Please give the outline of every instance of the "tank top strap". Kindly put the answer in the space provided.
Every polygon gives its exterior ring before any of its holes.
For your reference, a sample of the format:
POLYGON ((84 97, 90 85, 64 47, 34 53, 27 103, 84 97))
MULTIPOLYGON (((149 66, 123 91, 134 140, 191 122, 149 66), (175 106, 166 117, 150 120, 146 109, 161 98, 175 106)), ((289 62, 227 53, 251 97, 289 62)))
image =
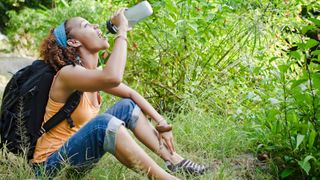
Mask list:
POLYGON ((57 77, 60 73, 60 70, 58 71, 57 72, 54 76, 51 86, 52 86, 54 82, 55 82, 57 77))
POLYGON ((51 84, 51 85, 49 93, 49 99, 51 99, 50 95, 54 82, 55 84, 56 79, 60 72, 60 69, 54 76, 52 81, 51 84))

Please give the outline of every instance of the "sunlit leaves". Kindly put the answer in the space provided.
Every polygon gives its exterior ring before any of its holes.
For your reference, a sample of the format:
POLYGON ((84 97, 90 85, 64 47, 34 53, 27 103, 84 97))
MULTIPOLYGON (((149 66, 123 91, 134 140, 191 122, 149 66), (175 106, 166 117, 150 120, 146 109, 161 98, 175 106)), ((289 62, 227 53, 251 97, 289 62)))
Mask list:
POLYGON ((298 60, 302 59, 301 58, 301 56, 299 52, 297 51, 290 51, 289 54, 290 56, 298 60))
POLYGON ((317 45, 318 43, 319 42, 313 39, 309 39, 306 43, 297 43, 298 47, 303 50, 308 50, 313 47, 317 45))
POLYGON ((317 132, 316 132, 312 129, 309 135, 308 142, 308 148, 311 150, 314 146, 315 139, 317 136, 317 132))
POLYGON ((319 42, 313 39, 309 39, 306 43, 304 49, 307 50, 319 44, 319 42))
POLYGON ((313 22, 316 26, 320 27, 320 20, 315 18, 310 18, 309 20, 313 22))
POLYGON ((295 150, 298 149, 298 148, 302 142, 305 136, 300 134, 298 134, 296 138, 296 145, 295 150))
POLYGON ((310 162, 308 162, 312 159, 315 159, 313 156, 309 155, 305 157, 302 161, 298 161, 298 163, 303 170, 304 170, 308 175, 311 168, 310 162))

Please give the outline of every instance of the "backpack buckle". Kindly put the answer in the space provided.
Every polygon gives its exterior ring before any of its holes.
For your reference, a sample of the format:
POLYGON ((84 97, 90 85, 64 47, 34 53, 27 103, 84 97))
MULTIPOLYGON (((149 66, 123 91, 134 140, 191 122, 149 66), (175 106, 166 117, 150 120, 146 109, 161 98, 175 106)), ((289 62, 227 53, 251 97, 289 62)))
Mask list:
POLYGON ((71 128, 75 127, 72 119, 71 116, 67 116, 66 119, 69 124, 70 128, 71 128))
POLYGON ((46 131, 42 126, 39 131, 41 136, 43 134, 46 132, 46 131))

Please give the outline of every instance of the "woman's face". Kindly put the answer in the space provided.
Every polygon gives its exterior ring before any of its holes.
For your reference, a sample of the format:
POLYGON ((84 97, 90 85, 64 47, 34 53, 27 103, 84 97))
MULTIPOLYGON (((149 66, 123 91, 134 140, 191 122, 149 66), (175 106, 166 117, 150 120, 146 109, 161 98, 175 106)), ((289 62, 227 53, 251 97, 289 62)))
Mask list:
POLYGON ((88 50, 92 52, 97 52, 101 50, 107 49, 110 46, 107 40, 103 37, 102 33, 99 28, 97 24, 91 24, 86 20, 80 17, 76 17, 71 19, 67 22, 66 28, 70 29, 69 35, 74 39, 79 41, 81 43, 81 47, 85 48, 88 50))

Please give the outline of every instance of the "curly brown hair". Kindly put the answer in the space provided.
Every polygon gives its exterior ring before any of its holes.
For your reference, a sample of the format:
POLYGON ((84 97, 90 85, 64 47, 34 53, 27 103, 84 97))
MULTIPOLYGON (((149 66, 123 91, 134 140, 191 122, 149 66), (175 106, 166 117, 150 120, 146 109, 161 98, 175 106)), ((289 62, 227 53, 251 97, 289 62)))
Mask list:
MULTIPOLYGON (((49 34, 42 42, 40 48, 40 56, 44 61, 52 66, 55 70, 55 71, 59 71, 63 66, 67 65, 72 64, 72 65, 79 64, 77 58, 80 58, 78 50, 78 48, 68 46, 65 48, 58 45, 56 41, 55 37, 53 33, 54 29, 51 29, 49 34)), ((70 32, 71 28, 67 28, 68 19, 64 22, 66 34, 68 39, 72 38, 70 34, 70 32)))

